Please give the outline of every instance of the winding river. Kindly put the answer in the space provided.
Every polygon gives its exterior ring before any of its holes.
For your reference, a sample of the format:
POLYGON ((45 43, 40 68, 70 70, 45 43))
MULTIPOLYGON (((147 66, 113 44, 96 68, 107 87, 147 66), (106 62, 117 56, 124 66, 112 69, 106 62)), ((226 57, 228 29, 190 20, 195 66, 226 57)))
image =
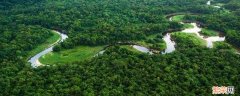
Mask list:
MULTIPOLYGON (((225 41, 225 37, 217 36, 213 36, 205 37, 205 36, 200 34, 201 30, 202 32, 202 28, 201 28, 196 24, 198 23, 190 23, 193 27, 194 28, 188 28, 181 31, 182 32, 187 33, 191 33, 195 34, 199 37, 207 42, 207 43, 206 47, 211 48, 213 48, 213 43, 216 42, 225 41)), ((174 51, 175 49, 175 47, 173 47, 174 43, 173 41, 171 42, 170 43, 169 39, 164 39, 167 37, 171 37, 169 36, 163 36, 166 37, 162 39, 166 42, 167 48, 166 50, 169 50, 174 51), (169 48, 171 49, 168 49, 169 48)), ((170 20, 171 21, 172 21, 172 17, 168 19, 170 20)), ((171 34, 169 33, 165 34, 167 35, 171 34)), ((181 22, 183 24, 185 24, 186 23, 181 22)), ((187 22, 186 25, 187 24, 188 24, 187 22)), ((171 38, 170 39, 171 41, 171 38)))
POLYGON ((200 32, 203 30, 199 27, 198 27, 196 23, 192 23, 190 24, 194 26, 194 28, 191 28, 183 30, 182 32, 189 33, 193 33, 197 35, 199 37, 207 42, 207 45, 205 45, 209 48, 213 48, 213 43, 216 42, 225 41, 225 37, 217 36, 213 36, 205 37, 205 36, 200 34, 200 32))
MULTIPOLYGON (((206 43, 206 47, 211 48, 213 48, 213 43, 216 42, 225 41, 225 37, 217 36, 211 36, 207 37, 203 35, 200 34, 202 30, 202 28, 201 28, 196 24, 198 23, 186 23, 180 22, 178 23, 185 24, 190 24, 194 27, 192 28, 187 28, 181 31, 181 32, 188 33, 196 34, 199 37, 205 41, 206 41, 207 45, 206 43)), ((173 52, 177 49, 175 47, 176 43, 174 41, 173 42, 171 38, 171 34, 170 32, 166 34, 165 34, 163 38, 163 40, 164 40, 166 44, 166 49, 161 53, 164 54, 165 54, 173 52)), ((151 53, 150 49, 147 48, 142 46, 135 45, 132 47, 142 52, 147 53, 151 53)), ((172 21, 172 17, 171 18, 170 16, 169 21, 172 21)))
MULTIPOLYGON (((225 36, 219 36, 221 35, 215 36, 211 36, 207 37, 201 34, 200 34, 202 30, 203 29, 199 27, 197 23, 190 23, 193 27, 194 28, 187 28, 181 31, 182 32, 187 33, 191 33, 195 34, 199 37, 205 41, 206 41, 207 44, 206 45, 207 48, 213 48, 213 43, 216 42, 221 42, 225 41, 225 36)), ((161 53, 164 54, 170 53, 176 50, 175 45, 177 44, 173 41, 172 41, 171 37, 171 33, 170 32, 168 33, 165 35, 164 34, 163 40, 164 40, 166 44, 166 49, 161 53)), ((151 52, 148 48, 140 46, 135 46, 134 48, 142 52, 148 53, 146 52, 151 52)), ((207 5, 211 6, 211 0, 209 0, 208 2, 207 0, 207 5)), ((173 16, 169 18, 169 21, 173 21, 173 16)), ((222 8, 219 6, 212 6, 216 8, 222 8)), ((186 23, 180 22, 178 23, 185 24, 190 24, 188 23, 186 23)), ((238 54, 240 54, 239 52, 238 54)))
POLYGON ((171 35, 172 34, 168 33, 163 37, 163 41, 164 40, 166 44, 166 48, 164 52, 161 53, 164 54, 170 53, 174 51, 175 51, 175 42, 171 40, 171 35))
MULTIPOLYGON (((207 43, 206 47, 211 48, 213 48, 213 43, 216 42, 225 41, 225 37, 217 36, 206 37, 200 34, 200 32, 203 30, 196 24, 198 23, 192 23, 190 24, 194 27, 192 28, 188 28, 181 31, 181 32, 188 33, 193 33, 197 35, 199 37, 207 42, 207 43)), ((166 47, 165 52, 161 52, 164 54, 173 52, 175 49, 175 42, 171 40, 171 38, 170 33, 168 33, 164 36, 163 40, 166 42, 167 48, 166 47)), ((208 2, 207 0, 207 5, 211 6, 211 0, 209 0, 208 2)), ((169 18, 169 21, 173 21, 173 16, 169 18)), ((222 8, 219 6, 212 6, 216 8, 222 8)), ((186 23, 180 22, 181 24, 185 24, 186 23)))
MULTIPOLYGON (((200 34, 200 32, 203 30, 196 24, 198 23, 190 23, 193 27, 194 28, 187 28, 181 31, 181 32, 188 33, 193 33, 197 35, 199 37, 207 42, 207 43, 206 47, 211 48, 213 48, 213 43, 219 41, 225 41, 225 37, 217 36, 206 37, 200 34)), ((37 54, 31 58, 30 58, 28 62, 30 62, 32 67, 35 68, 36 68, 43 65, 43 64, 39 62, 39 58, 53 51, 53 47, 57 44, 64 41, 64 40, 68 38, 69 37, 65 34, 61 33, 57 31, 53 31, 61 36, 61 39, 60 39, 54 43, 49 46, 50 47, 37 54)), ((163 40, 164 40, 166 44, 166 49, 161 53, 164 54, 170 53, 176 50, 175 46, 176 44, 171 38, 171 33, 168 33, 164 35, 163 40)), ((153 52, 149 49, 145 47, 137 45, 132 45, 132 47, 141 52, 146 53, 153 54, 153 52)), ((105 51, 104 49, 97 54, 95 55, 97 56, 104 53, 105 51)), ((207 1, 207 5, 211 6, 211 1, 207 1)), ((169 21, 173 21, 173 16, 169 18, 169 21)), ((219 6, 212 6, 216 8, 222 8, 219 6)), ((186 23, 180 22, 178 23, 185 24, 190 24, 188 23, 186 23)), ((239 52, 238 54, 240 54, 239 52)))
POLYGON ((48 53, 53 51, 53 47, 57 44, 64 41, 64 40, 68 38, 69 37, 65 34, 61 33, 57 31, 52 31, 60 35, 61 37, 62 38, 58 40, 54 43, 49 46, 50 47, 37 54, 31 58, 30 58, 28 62, 30 62, 32 67, 35 68, 36 68, 43 65, 43 64, 39 62, 39 58, 42 57, 42 56, 47 54, 48 53))

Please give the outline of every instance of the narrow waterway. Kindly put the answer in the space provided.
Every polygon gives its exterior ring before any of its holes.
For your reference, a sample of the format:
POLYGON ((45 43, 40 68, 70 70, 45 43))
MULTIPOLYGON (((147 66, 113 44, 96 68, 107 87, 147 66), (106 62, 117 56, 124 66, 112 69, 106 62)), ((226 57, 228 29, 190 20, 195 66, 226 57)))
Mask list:
POLYGON ((206 47, 211 48, 213 48, 213 43, 216 42, 220 42, 225 41, 225 37, 217 36, 213 36, 205 37, 205 36, 200 34, 202 30, 203 29, 198 26, 197 27, 197 23, 192 23, 190 24, 194 27, 192 28, 186 29, 181 32, 190 33, 194 33, 195 34, 202 39, 206 41, 207 44, 206 47))
POLYGON ((205 36, 200 34, 202 30, 203 29, 199 27, 198 28, 197 23, 191 23, 191 25, 195 26, 192 28, 186 29, 181 32, 190 33, 194 33, 195 34, 202 39, 206 41, 207 44, 206 47, 211 48, 213 48, 213 43, 216 42, 220 42, 225 41, 225 37, 217 36, 213 36, 205 37, 205 36))
MULTIPOLYGON (((175 47, 175 42, 171 40, 171 35, 172 34, 168 33, 164 35, 163 40, 164 40, 166 44, 166 49, 161 53, 164 54, 170 53, 176 50, 175 47)), ((171 18, 170 16, 169 21, 174 21, 172 19, 174 18, 172 17, 171 18)))
MULTIPOLYGON (((195 34, 202 39, 206 41, 207 45, 206 43, 206 47, 211 48, 213 48, 213 43, 216 42, 225 41, 225 37, 218 36, 214 36, 206 37, 205 36, 200 34, 202 30, 202 28, 201 28, 196 24, 198 23, 187 23, 179 22, 182 24, 190 24, 194 27, 192 28, 187 28, 181 31, 182 32, 187 33, 191 33, 195 34)), ((175 44, 176 45, 174 41, 172 41, 171 37, 171 33, 167 33, 164 37, 163 40, 164 40, 166 44, 166 48, 164 52, 161 53, 163 54, 170 53, 176 50, 175 48, 175 44)), ((170 16, 169 21, 171 21, 174 19, 171 17, 170 16)))
POLYGON ((164 52, 161 53, 164 54, 170 53, 174 51, 175 51, 175 42, 171 40, 171 35, 172 34, 168 33, 163 37, 163 41, 164 40, 166 44, 166 48, 164 52))
POLYGON ((204 39, 207 41, 207 47, 209 48, 213 48, 213 43, 216 42, 221 42, 225 41, 225 37, 213 36, 215 37, 209 37, 204 39))
POLYGON ((142 46, 137 45, 133 45, 133 49, 134 48, 139 51, 145 53, 154 54, 150 51, 151 50, 147 48, 142 46))
MULTIPOLYGON (((206 47, 211 48, 213 48, 214 44, 212 43, 217 42, 221 42, 225 41, 225 35, 224 37, 218 36, 211 36, 207 37, 203 35, 200 34, 202 30, 202 28, 201 28, 196 24, 198 23, 189 23, 194 27, 192 28, 187 28, 181 31, 182 32, 187 33, 191 33, 195 34, 202 39, 206 41, 207 45, 206 43, 206 47)), ((164 40, 166 44, 166 48, 164 52, 161 53, 163 54, 170 53, 176 50, 175 48, 175 44, 176 45, 174 41, 171 40, 171 35, 172 34, 168 33, 164 36, 163 40, 164 40)), ((209 1, 211 0, 207 1, 207 5, 211 6, 209 5, 211 5, 211 1, 209 1)), ((169 18, 169 21, 173 21, 173 16, 169 18)), ((216 8, 222 8, 219 6, 212 6, 216 8)), ((184 24, 186 23, 180 22, 178 23, 184 24)), ((187 22, 186 24, 188 24, 187 22)))
MULTIPOLYGON (((213 43, 216 42, 225 41, 225 37, 216 36, 206 37, 205 37, 199 33, 203 30, 196 24, 198 23, 190 23, 193 27, 194 28, 187 28, 181 31, 181 32, 188 33, 193 33, 197 35, 199 37, 207 42, 207 43, 206 47, 211 48, 213 48, 213 43)), ((61 33, 57 31, 53 31, 55 32, 61 36, 61 39, 60 39, 54 43, 48 48, 47 48, 41 52, 37 54, 31 58, 30 58, 28 62, 30 62, 32 67, 35 68, 39 66, 42 66, 42 63, 39 62, 39 58, 43 56, 44 55, 48 54, 48 53, 53 51, 53 47, 57 44, 64 41, 64 40, 68 38, 69 37, 65 34, 61 33)), ((176 50, 175 46, 176 44, 171 38, 171 33, 166 33, 168 34, 164 35, 163 40, 164 40, 166 44, 166 49, 161 53, 164 54, 170 53, 176 50)), ((153 53, 150 49, 149 49, 145 47, 137 45, 133 45, 133 48, 144 53, 154 54, 153 53)), ((106 50, 101 50, 97 55, 103 54, 105 51, 106 50)), ((211 0, 207 1, 207 5, 211 5, 211 0)), ((173 21, 173 16, 169 18, 169 21, 173 21)), ((216 8, 222 8, 219 6, 212 6, 216 8)), ((179 23, 184 24, 183 22, 179 22, 179 23)), ((240 54, 240 53, 236 53, 239 54, 240 54)))
POLYGON ((42 56, 47 54, 48 53, 53 51, 53 47, 57 44, 64 41, 64 40, 68 38, 69 37, 65 34, 61 33, 57 31, 52 31, 60 35, 61 37, 61 39, 60 39, 51 45, 50 46, 50 47, 37 54, 31 58, 30 58, 28 62, 30 62, 32 67, 35 68, 40 67, 38 66, 42 66, 42 63, 39 62, 39 58, 42 57, 42 56))
MULTIPOLYGON (((189 23, 194 27, 192 28, 187 28, 182 31, 182 32, 187 33, 193 33, 197 35, 199 37, 203 38, 205 36, 201 36, 200 33, 202 29, 199 27, 198 27, 196 23, 189 23)), ((184 24, 184 23, 183 22, 183 24, 184 24)))
POLYGON ((102 50, 100 51, 95 55, 92 57, 96 57, 100 55, 105 54, 103 53, 107 50, 102 50))

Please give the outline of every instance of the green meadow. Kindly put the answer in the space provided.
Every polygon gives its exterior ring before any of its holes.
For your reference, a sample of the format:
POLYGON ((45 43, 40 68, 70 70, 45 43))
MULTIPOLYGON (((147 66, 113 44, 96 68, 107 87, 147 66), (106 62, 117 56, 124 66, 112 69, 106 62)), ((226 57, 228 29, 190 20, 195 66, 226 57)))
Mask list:
POLYGON ((173 16, 172 19, 172 20, 176 22, 180 22, 183 21, 185 15, 175 15, 177 16, 173 16))
POLYGON ((40 60, 41 63, 50 65, 57 64, 66 64, 78 61, 81 61, 92 58, 93 57, 97 54, 102 50, 104 46, 98 46, 94 47, 86 46, 78 46, 80 47, 76 47, 72 49, 65 50, 58 52, 51 52, 41 57, 40 60))
POLYGON ((206 36, 217 36, 218 35, 218 31, 217 33, 216 31, 204 28, 203 28, 201 32, 201 34, 205 35, 206 36))
POLYGON ((190 33, 176 32, 177 33, 172 33, 172 37, 176 43, 177 44, 177 48, 180 49, 188 48, 197 47, 205 47, 206 45, 206 41, 197 36, 196 34, 190 33))

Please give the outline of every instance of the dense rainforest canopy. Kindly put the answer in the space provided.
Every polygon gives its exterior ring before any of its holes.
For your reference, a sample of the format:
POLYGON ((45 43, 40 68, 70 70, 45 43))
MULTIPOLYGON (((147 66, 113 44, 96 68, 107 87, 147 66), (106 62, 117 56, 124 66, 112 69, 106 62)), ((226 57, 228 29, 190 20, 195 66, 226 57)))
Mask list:
MULTIPOLYGON (((41 95, 58 95, 62 96, 69 95, 167 95, 212 95, 212 86, 235 86, 235 95, 239 95, 240 85, 239 87, 240 77, 240 56, 230 50, 229 46, 225 45, 221 45, 211 49, 196 45, 190 40, 184 40, 175 36, 178 50, 172 53, 163 55, 161 54, 148 55, 148 54, 134 52, 126 48, 123 48, 117 45, 109 47, 104 54, 87 60, 65 64, 50 66, 44 66, 37 68, 32 68, 27 61, 32 55, 30 51, 47 41, 47 39, 54 35, 50 30, 57 30, 68 35, 69 38, 56 47, 58 51, 70 49, 83 45, 88 46, 113 45, 119 42, 133 42, 142 41, 154 42, 154 40, 149 40, 148 36, 157 34, 160 39, 165 32, 179 30, 184 27, 180 23, 168 20, 166 16, 177 13, 190 13, 195 15, 187 15, 183 18, 189 21, 201 22, 202 27, 219 31, 226 35, 226 42, 237 48, 240 47, 240 0, 215 0, 211 3, 223 6, 218 9, 206 4, 207 0, 4 0, 0 2, 0 66, 0 95, 18 95, 22 96, 41 95)), ((152 47, 159 47, 155 45, 152 47)))

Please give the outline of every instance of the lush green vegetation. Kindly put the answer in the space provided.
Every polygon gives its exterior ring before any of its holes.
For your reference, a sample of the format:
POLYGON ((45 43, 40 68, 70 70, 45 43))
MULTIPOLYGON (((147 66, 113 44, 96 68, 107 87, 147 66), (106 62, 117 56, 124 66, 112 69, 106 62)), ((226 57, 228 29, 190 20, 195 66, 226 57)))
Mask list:
POLYGON ((52 32, 53 34, 53 36, 49 37, 45 42, 40 45, 39 45, 35 48, 29 52, 29 58, 28 59, 32 56, 33 56, 38 53, 47 48, 51 45, 59 40, 60 40, 61 36, 60 38, 60 35, 54 32, 52 32))
POLYGON ((67 49, 72 48, 79 45, 102 45, 119 42, 119 41, 123 42, 131 40, 144 40, 145 37, 156 33, 162 33, 170 29, 177 29, 181 27, 177 24, 169 21, 165 19, 164 15, 170 13, 185 11, 187 10, 194 13, 210 13, 215 11, 206 8, 205 4, 206 2, 202 0, 186 1, 170 0, 166 1, 162 0, 155 0, 146 2, 139 0, 129 2, 129 0, 115 1, 110 2, 106 0, 107 1, 97 1, 77 0, 69 2, 69 0, 55 1, 57 0, 45 0, 39 1, 35 0, 28 3, 23 3, 29 1, 29 0, 21 2, 19 1, 12 0, 8 1, 4 1, 2 4, 3 8, 8 8, 7 4, 13 5, 8 9, 12 9, 8 13, 13 14, 8 18, 12 19, 18 23, 29 25, 40 25, 47 28, 61 30, 71 36, 68 40, 62 44, 60 49, 67 49), (23 7, 25 6, 30 6, 27 8, 23 7), (57 6, 53 6, 54 3, 57 6), (176 6, 174 7, 168 7, 170 6, 176 6))
POLYGON ((236 46, 240 47, 240 11, 240 0, 214 0, 214 3, 222 3, 224 8, 219 9, 206 5, 207 0, 2 0, 0 3, 0 84, 0 96, 32 96, 37 95, 42 96, 57 95, 61 96, 90 95, 109 95, 113 96, 124 95, 176 95, 212 95, 212 86, 235 86, 235 95, 239 95, 238 89, 240 89, 239 83, 240 63, 240 55, 235 54, 226 43, 215 43, 215 48, 210 49, 205 47, 204 42, 192 34, 176 33, 172 35, 177 45, 177 50, 172 53, 163 55, 161 54, 147 55, 131 49, 129 46, 114 46, 107 48, 103 55, 94 57, 94 55, 107 45, 113 45, 119 42, 129 42, 140 43, 146 46, 151 46, 160 50, 165 47, 165 43, 162 41, 163 33, 167 31, 173 31, 181 29, 185 26, 177 22, 171 22, 164 17, 167 15, 180 12, 185 13, 193 13, 199 15, 185 15, 184 19, 191 21, 198 21, 203 27, 222 32, 226 34, 227 42, 236 46), (40 59, 44 62, 55 66, 44 66, 37 68, 32 68, 26 59, 31 55, 57 39, 57 35, 52 33, 51 30, 57 30, 67 34, 70 37, 65 41, 54 48, 56 51, 40 59))
POLYGON ((43 95, 51 95, 49 94, 60 95, 64 94, 73 95, 147 95, 154 95, 158 94, 165 95, 196 95, 194 94, 208 95, 212 95, 212 86, 225 86, 234 85, 236 89, 240 88, 238 85, 239 76, 239 72, 238 70, 240 66, 239 55, 228 51, 222 51, 199 48, 192 48, 186 49, 181 52, 175 52, 171 54, 163 55, 152 55, 136 54, 124 48, 114 47, 106 51, 105 54, 90 61, 83 63, 76 63, 65 65, 46 67, 33 70, 29 69, 18 74, 15 78, 17 87, 10 89, 9 94, 17 94, 32 95, 36 94, 43 95), (27 80, 23 78, 27 74, 28 78, 27 80), (23 89, 26 92, 22 92, 23 89))
MULTIPOLYGON (((185 17, 186 15, 176 15, 172 17, 172 21, 177 22, 179 23, 187 20, 185 17)), ((183 26, 184 30, 186 28, 193 28, 194 26, 188 23, 184 23, 183 26)), ((182 14, 186 14, 187 13, 180 13, 182 14)), ((187 14, 187 16, 188 15, 190 14, 187 14)))
POLYGON ((134 48, 132 47, 134 46, 128 45, 121 45, 120 48, 127 49, 127 50, 135 53, 141 54, 143 53, 139 51, 134 48))
POLYGON ((186 15, 185 19, 191 20, 193 21, 197 21, 203 23, 204 27, 214 30, 216 30, 222 32, 226 34, 226 39, 227 41, 235 46, 236 46, 240 47, 240 31, 239 33, 240 27, 238 27, 240 23, 240 14, 239 16, 240 11, 237 9, 240 9, 240 7, 237 5, 240 5, 240 2, 237 0, 230 0, 222 1, 220 0, 216 2, 224 2, 225 4, 222 9, 218 9, 217 8, 218 12, 212 14, 198 15, 186 15))
POLYGON ((160 39, 163 38, 162 34, 154 34, 156 35, 151 35, 146 38, 146 40, 137 41, 137 43, 145 47, 153 49, 160 51, 164 50, 166 47, 166 43, 162 40, 164 39, 160 39))
POLYGON ((0 41, 0 55, 1 59, 0 60, 1 62, 7 60, 14 60, 23 59, 27 60, 25 59, 34 53, 28 52, 30 51, 34 49, 35 49, 38 44, 42 44, 45 42, 47 42, 45 38, 48 38, 54 35, 53 34, 49 29, 43 28, 39 26, 32 26, 22 25, 20 24, 16 26, 12 26, 5 24, 7 25, 1 25, 0 32, 1 37, 0 41))
POLYGON ((177 15, 172 17, 172 21, 179 22, 183 21, 185 16, 186 15, 177 15))
POLYGON ((184 24, 183 28, 193 28, 195 27, 191 24, 184 24))
POLYGON ((61 64, 66 64, 74 62, 86 60, 91 58, 96 55, 102 50, 103 50, 103 46, 90 47, 88 46, 81 46, 71 49, 67 50, 63 50, 59 52, 52 52, 48 54, 47 54, 40 58, 40 62, 44 64, 50 65, 61 64))
POLYGON ((215 48, 223 50, 230 50, 234 52, 239 51, 237 50, 231 45, 226 42, 214 42, 214 48, 215 48))
POLYGON ((175 42, 177 42, 176 48, 180 50, 188 48, 201 47, 205 47, 206 45, 206 41, 205 41, 199 37, 195 34, 186 33, 180 32, 175 32, 177 33, 172 33, 172 36, 175 42))
POLYGON ((213 30, 208 30, 210 29, 203 28, 201 32, 201 34, 205 35, 206 36, 218 36, 219 33, 213 30))

